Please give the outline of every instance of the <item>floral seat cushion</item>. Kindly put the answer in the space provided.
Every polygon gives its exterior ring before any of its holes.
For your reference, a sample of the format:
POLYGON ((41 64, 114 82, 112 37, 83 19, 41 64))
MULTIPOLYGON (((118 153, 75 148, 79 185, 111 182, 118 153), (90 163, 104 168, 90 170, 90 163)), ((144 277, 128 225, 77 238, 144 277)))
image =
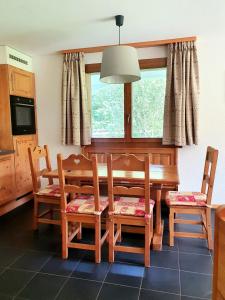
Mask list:
MULTIPOLYGON (((94 196, 92 195, 79 195, 81 196, 76 196, 76 198, 68 203, 67 207, 66 208, 66 212, 68 213, 95 214, 95 209, 94 196)), ((100 210, 101 212, 107 208, 108 204, 108 197, 100 196, 100 210)))
MULTIPOLYGON (((124 215, 139 216, 141 217, 146 215, 145 210, 145 200, 144 198, 126 197, 116 197, 115 201, 114 202, 114 214, 118 215, 119 214, 124 215)), ((151 216, 154 206, 154 200, 150 200, 150 214, 151 216)))
POLYGON ((54 184, 52 185, 48 185, 43 189, 36 193, 38 195, 40 195, 52 197, 60 197, 61 195, 60 190, 60 186, 58 185, 54 185, 54 184))
POLYGON ((198 192, 183 192, 173 191, 169 191, 167 194, 166 198, 166 202, 168 206, 175 206, 179 205, 188 206, 206 206, 206 194, 205 194, 198 192))

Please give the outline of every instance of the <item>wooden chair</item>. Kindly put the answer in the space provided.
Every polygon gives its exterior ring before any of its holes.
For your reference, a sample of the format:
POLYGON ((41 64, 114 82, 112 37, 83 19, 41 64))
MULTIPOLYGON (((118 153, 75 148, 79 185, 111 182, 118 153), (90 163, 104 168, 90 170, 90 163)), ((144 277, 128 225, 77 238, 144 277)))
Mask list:
POLYGON ((212 238, 211 219, 211 201, 213 189, 215 175, 217 163, 218 154, 218 150, 208 146, 207 150, 204 171, 201 192, 182 192, 172 191, 168 192, 166 198, 166 202, 169 207, 170 211, 169 218, 169 245, 174 247, 174 237, 199 238, 203 238, 207 239, 208 243, 208 248, 211 249, 213 248, 212 238), (176 223, 198 225, 202 226, 202 233, 180 232, 174 232, 174 224, 176 223), (193 214, 200 215, 201 221, 182 219, 178 214, 193 214))
POLYGON ((58 164, 59 179, 61 192, 61 200, 62 234, 62 257, 67 260, 68 254, 68 248, 75 248, 95 251, 95 263, 101 263, 101 247, 108 235, 108 229, 105 233, 101 238, 101 216, 103 212, 108 206, 108 197, 100 197, 99 192, 99 184, 97 164, 97 157, 93 155, 92 159, 88 159, 83 155, 70 155, 68 158, 63 160, 61 154, 58 154, 57 158, 58 164), (72 182, 66 184, 65 179, 65 172, 69 170, 72 171, 90 171, 93 176, 93 182, 89 182, 88 185, 78 185, 72 182), (78 238, 81 238, 82 223, 93 224, 95 229, 95 243, 92 245, 89 244, 72 242, 72 239, 79 234, 78 238), (68 227, 68 222, 77 223, 77 224, 73 231, 69 236, 68 227), (67 203, 67 194, 71 194, 74 199, 67 203))
POLYGON ((47 171, 51 171, 51 166, 48 148, 45 144, 43 148, 38 146, 33 148, 28 148, 28 152, 31 171, 33 187, 34 201, 34 208, 33 227, 35 231, 38 227, 38 223, 45 223, 50 224, 61 225, 61 219, 53 219, 53 215, 54 207, 58 205, 58 211, 60 207, 60 190, 59 185, 53 184, 53 179, 48 179, 48 184, 45 188, 41 189, 40 181, 43 174, 47 171), (46 168, 39 171, 38 165, 41 158, 44 158, 46 168), (46 204, 49 208, 41 213, 39 213, 39 206, 40 202, 46 204), (47 218, 47 215, 50 215, 50 218, 47 218))
POLYGON ((153 234, 153 213, 154 201, 150 199, 150 160, 149 155, 146 155, 144 160, 137 159, 135 155, 129 154, 122 155, 114 160, 112 160, 112 156, 110 153, 107 157, 108 183, 109 207, 109 261, 114 263, 114 252, 117 251, 144 254, 144 260, 146 268, 150 266, 150 247, 153 234), (133 247, 120 245, 116 245, 117 241, 121 242, 121 237, 122 225, 131 225, 144 227, 145 243, 145 247, 133 247), (115 177, 113 177, 116 171, 119 175, 122 170, 121 177, 126 177, 126 172, 133 171, 144 172, 145 176, 143 182, 143 186, 135 186, 134 181, 132 186, 127 187, 120 184, 116 184, 115 177), (114 230, 114 225, 118 226, 115 234, 114 230))
POLYGON ((214 252, 214 262, 213 283, 213 300, 225 300, 225 206, 221 206, 216 210, 215 221, 215 231, 214 252))

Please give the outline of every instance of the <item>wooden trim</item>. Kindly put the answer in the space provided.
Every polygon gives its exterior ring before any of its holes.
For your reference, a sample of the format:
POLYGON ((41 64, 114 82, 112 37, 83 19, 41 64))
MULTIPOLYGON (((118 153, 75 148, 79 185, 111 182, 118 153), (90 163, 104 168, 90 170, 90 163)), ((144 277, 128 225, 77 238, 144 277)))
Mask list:
MULTIPOLYGON (((119 143, 124 144, 124 142, 134 144, 138 143, 139 147, 145 146, 147 143, 151 145, 151 147, 168 147, 166 146, 162 146, 162 138, 132 138, 131 134, 132 112, 131 104, 132 98, 132 85, 130 83, 124 84, 124 124, 125 134, 124 138, 91 138, 91 145, 106 145, 106 144, 110 145, 119 143), (128 116, 130 116, 130 122, 128 122, 128 116)), ((156 58, 152 59, 145 59, 139 60, 139 64, 141 69, 162 68, 167 66, 167 58, 156 58)), ((96 64, 85 64, 85 73, 95 73, 100 72, 101 64, 100 63, 96 64)))
POLYGON ((33 195, 31 192, 30 194, 25 196, 18 200, 13 200, 5 205, 4 204, 1 208, 0 206, 0 216, 1 216, 7 213, 21 205, 24 204, 32 199, 33 199, 33 195))
MULTIPOLYGON (((197 37, 196 36, 192 36, 190 37, 186 37, 169 39, 159 40, 152 41, 138 42, 122 44, 122 45, 126 45, 131 46, 137 48, 143 48, 161 46, 170 44, 174 43, 183 42, 197 41, 197 37)), ((101 52, 106 48, 110 46, 116 46, 114 45, 106 45, 102 46, 100 46, 81 48, 71 49, 63 50, 62 50, 59 52, 63 54, 68 53, 75 53, 79 52, 88 53, 92 53, 101 52)))
MULTIPOLYGON (((140 69, 157 68, 162 68, 167 66, 167 58, 165 57, 163 58, 143 59, 140 59, 139 62, 140 69)), ((88 73, 96 73, 100 72, 101 67, 101 63, 95 63, 93 64, 86 64, 85 67, 85 72, 88 73)))

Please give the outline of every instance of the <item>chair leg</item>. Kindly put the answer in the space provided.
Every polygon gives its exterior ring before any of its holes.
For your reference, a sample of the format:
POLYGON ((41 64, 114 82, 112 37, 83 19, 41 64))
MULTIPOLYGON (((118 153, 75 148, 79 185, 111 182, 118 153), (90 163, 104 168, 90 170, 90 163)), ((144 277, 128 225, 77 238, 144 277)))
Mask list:
POLYGON ((80 240, 82 239, 82 223, 79 223, 79 231, 77 235, 77 239, 80 240))
POLYGON ((114 262, 114 221, 110 216, 109 225, 109 262, 114 262))
POLYGON ((62 213, 62 257, 63 259, 67 259, 68 257, 68 222, 66 217, 64 213, 62 213))
POLYGON ((213 250, 212 232, 211 221, 211 210, 210 208, 206 208, 206 218, 207 230, 206 228, 207 232, 208 248, 209 250, 213 250))
POLYGON ((119 234, 117 241, 120 242, 121 242, 122 237, 121 234, 121 226, 122 228, 121 223, 117 223, 117 231, 118 229, 120 233, 119 234))
POLYGON ((37 223, 38 215, 38 201, 35 195, 34 197, 34 204, 33 219, 33 230, 37 230, 38 226, 38 221, 37 223))
POLYGON ((100 263, 101 261, 101 221, 100 216, 96 216, 95 227, 95 263, 100 263))
POLYGON ((150 239, 151 233, 151 220, 148 220, 146 224, 145 225, 145 244, 144 259, 145 267, 150 267, 150 243, 151 237, 150 239))
POLYGON ((170 208, 169 221, 169 246, 174 246, 174 209, 172 208, 170 208))

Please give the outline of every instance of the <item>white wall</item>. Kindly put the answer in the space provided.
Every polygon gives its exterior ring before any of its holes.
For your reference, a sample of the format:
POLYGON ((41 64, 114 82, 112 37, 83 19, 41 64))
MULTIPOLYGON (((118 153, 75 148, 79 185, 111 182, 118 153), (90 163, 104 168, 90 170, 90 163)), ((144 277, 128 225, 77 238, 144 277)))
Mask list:
MULTIPOLYGON (((219 157, 213 199, 214 204, 221 203, 225 203, 225 99, 225 42, 215 46, 217 42, 211 37, 206 39, 200 38, 198 42, 201 93, 200 98, 200 116, 199 145, 195 146, 189 146, 179 149, 179 171, 181 184, 180 185, 180 190, 199 190, 201 184, 205 155, 207 144, 219 148, 219 157)), ((47 55, 34 57, 33 62, 34 70, 36 77, 36 84, 38 115, 39 141, 40 145, 47 143, 50 148, 54 166, 56 154, 60 152, 66 155, 73 152, 78 152, 79 148, 72 146, 61 146, 61 97, 62 55, 47 55)), ((166 52, 164 47, 145 49, 139 49, 139 57, 143 58, 164 57, 166 52)), ((99 62, 101 58, 100 54, 92 55, 87 55, 86 61, 89 63, 99 62)))

